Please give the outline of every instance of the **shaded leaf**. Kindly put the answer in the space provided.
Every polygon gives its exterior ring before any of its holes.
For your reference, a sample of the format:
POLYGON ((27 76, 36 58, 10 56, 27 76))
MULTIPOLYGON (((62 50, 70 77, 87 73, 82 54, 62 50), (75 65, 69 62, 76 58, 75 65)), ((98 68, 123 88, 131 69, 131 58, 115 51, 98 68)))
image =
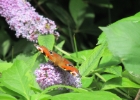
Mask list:
POLYGON ((118 77, 120 78, 115 78, 108 81, 107 81, 102 89, 105 90, 112 89, 118 87, 122 87, 125 88, 123 87, 132 88, 140 88, 140 85, 137 84, 126 78, 122 78, 118 77))
POLYGON ((17 42, 14 42, 14 46, 13 44, 11 51, 10 49, 10 52, 7 56, 7 58, 12 58, 12 59, 20 53, 22 52, 26 52, 26 54, 28 49, 28 53, 31 52, 33 46, 34 45, 25 39, 21 39, 17 42), (29 49, 29 47, 30 47, 30 48, 29 49))
POLYGON ((118 78, 118 76, 113 74, 103 74, 102 77, 107 81, 108 81, 114 78, 118 78))
POLYGON ((104 71, 104 72, 111 73, 119 77, 119 76, 123 76, 121 75, 122 73, 122 66, 110 66, 112 67, 107 67, 104 71))
POLYGON ((132 73, 127 72, 129 71, 124 71, 123 74, 123 76, 127 78, 136 83, 140 84, 140 75, 139 75, 132 73))
POLYGON ((93 0, 95 1, 90 0, 91 3, 97 5, 101 7, 109 8, 113 8, 113 5, 107 0, 93 0))
POLYGON ((60 21, 64 24, 68 26, 72 26, 71 27, 75 26, 75 25, 72 18, 71 17, 65 9, 64 9, 60 6, 56 4, 51 3, 47 3, 47 5, 54 14, 55 16, 59 18, 60 21))
POLYGON ((77 27, 81 27, 80 26, 82 23, 83 22, 86 11, 87 4, 81 0, 70 0, 69 7, 70 12, 75 22, 77 27))
POLYGON ((0 36, 0 44, 1 42, 0 49, 1 52, 0 53, 4 58, 8 52, 9 49, 11 44, 10 38, 6 32, 5 30, 1 29, 0 32, 1 33, 0 36))
POLYGON ((10 95, 6 94, 0 94, 0 99, 3 100, 18 100, 16 98, 10 95))

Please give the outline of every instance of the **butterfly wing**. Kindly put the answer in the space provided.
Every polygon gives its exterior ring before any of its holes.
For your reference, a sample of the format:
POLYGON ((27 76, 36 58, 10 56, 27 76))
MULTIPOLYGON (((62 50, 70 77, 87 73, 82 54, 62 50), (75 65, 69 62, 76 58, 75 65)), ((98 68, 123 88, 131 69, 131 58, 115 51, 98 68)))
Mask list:
POLYGON ((49 60, 54 63, 54 65, 59 67, 64 70, 69 72, 73 75, 75 76, 79 75, 79 72, 77 68, 75 68, 71 62, 64 58, 60 55, 54 52, 49 50, 45 47, 43 46, 35 45, 36 48, 47 57, 48 57, 49 60))

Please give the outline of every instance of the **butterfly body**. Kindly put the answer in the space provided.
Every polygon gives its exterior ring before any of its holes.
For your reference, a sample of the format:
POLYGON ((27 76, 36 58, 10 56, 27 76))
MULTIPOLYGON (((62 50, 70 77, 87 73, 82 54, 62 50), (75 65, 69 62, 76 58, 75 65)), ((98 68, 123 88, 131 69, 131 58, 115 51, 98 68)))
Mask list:
POLYGON ((52 51, 51 51, 45 47, 43 46, 35 45, 36 48, 47 57, 50 61, 54 63, 54 65, 59 67, 64 70, 69 72, 73 75, 75 76, 79 75, 79 73, 78 69, 74 67, 74 66, 71 62, 64 58, 60 55, 52 51))

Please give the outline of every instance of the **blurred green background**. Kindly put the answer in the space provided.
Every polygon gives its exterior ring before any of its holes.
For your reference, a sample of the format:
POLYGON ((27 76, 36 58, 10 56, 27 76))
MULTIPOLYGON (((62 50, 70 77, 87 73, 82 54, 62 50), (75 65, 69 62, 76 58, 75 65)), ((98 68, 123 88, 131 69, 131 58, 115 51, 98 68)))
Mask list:
MULTIPOLYGON (((60 32, 60 37, 56 42, 56 44, 60 43, 61 41, 65 41, 65 43, 63 47, 63 49, 69 52, 75 52, 74 43, 74 39, 76 39, 77 47, 78 51, 82 51, 81 50, 94 48, 96 45, 98 36, 101 34, 101 30, 97 27, 102 26, 106 26, 120 19, 133 15, 138 12, 139 12, 140 8, 140 0, 29 0, 32 6, 36 8, 36 10, 39 14, 49 18, 54 21, 57 25, 58 29, 56 30, 60 32)), ((30 47, 34 45, 33 44, 25 39, 21 38, 16 38, 15 33, 16 32, 11 30, 3 17, 0 17, 0 59, 5 60, 10 60, 14 57, 20 53, 26 52, 31 52, 33 48, 30 47)))

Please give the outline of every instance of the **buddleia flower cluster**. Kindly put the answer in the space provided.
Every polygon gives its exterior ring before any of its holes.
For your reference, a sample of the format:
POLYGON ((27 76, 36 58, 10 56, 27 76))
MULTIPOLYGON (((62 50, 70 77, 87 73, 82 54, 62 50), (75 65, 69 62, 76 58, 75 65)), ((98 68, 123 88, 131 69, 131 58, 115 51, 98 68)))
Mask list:
POLYGON ((40 64, 40 68, 36 69, 35 72, 36 80, 41 88, 44 89, 50 86, 55 85, 63 85, 72 86, 77 88, 81 87, 81 80, 80 76, 74 76, 70 74, 70 73, 63 70, 58 67, 54 67, 53 64, 52 65, 49 61, 48 63, 40 64))
POLYGON ((30 4, 30 3, 25 0, 0 0, 0 15, 5 18, 10 27, 10 29, 16 31, 16 37, 18 37, 20 36, 27 39, 28 40, 33 42, 37 42, 37 37, 38 39, 39 34, 54 34, 57 38, 59 35, 59 34, 56 30, 56 26, 54 22, 54 21, 51 20, 40 15, 36 12, 35 13, 35 8, 33 8, 30 4))

